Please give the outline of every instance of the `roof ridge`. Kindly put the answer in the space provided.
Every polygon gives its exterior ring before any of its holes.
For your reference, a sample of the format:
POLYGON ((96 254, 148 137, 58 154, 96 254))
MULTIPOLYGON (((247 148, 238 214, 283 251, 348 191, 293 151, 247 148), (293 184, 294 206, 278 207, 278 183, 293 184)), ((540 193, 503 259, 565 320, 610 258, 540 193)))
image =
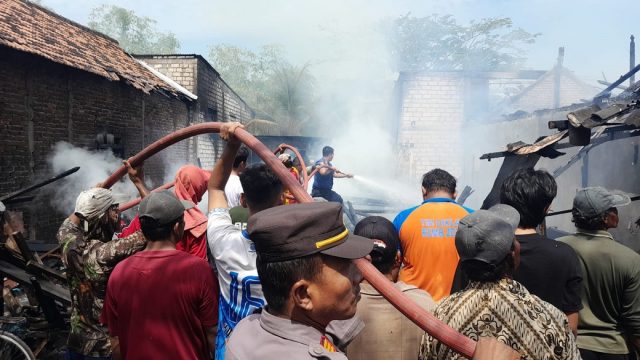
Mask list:
POLYGON ((41 57, 50 61, 98 75, 112 81, 122 81, 146 93, 156 90, 161 92, 165 91, 177 96, 175 89, 136 61, 132 56, 123 49, 117 41, 99 32, 77 23, 27 0, 0 0, 0 46, 4 46, 26 53, 41 57))
POLYGON ((120 47, 119 42, 115 39, 105 34, 65 17, 43 6, 33 2, 29 0, 15 0, 24 3, 28 6, 33 7, 48 14, 57 18, 74 26, 76 26, 82 29, 93 33, 115 43, 120 47))

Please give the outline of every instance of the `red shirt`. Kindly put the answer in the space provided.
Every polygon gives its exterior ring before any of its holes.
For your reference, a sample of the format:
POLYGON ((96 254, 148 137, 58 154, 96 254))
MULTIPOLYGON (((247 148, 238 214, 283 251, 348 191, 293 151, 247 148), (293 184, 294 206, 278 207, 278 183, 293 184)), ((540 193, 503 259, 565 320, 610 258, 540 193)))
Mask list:
MULTIPOLYGON (((197 237, 193 236, 189 231, 185 231, 181 240, 176 245, 176 249, 196 256, 207 261, 207 249, 206 232, 201 235, 203 236, 197 237)), ((141 229, 138 215, 136 215, 129 225, 122 230, 123 231, 116 236, 119 238, 123 238, 128 236, 141 229)))
POLYGON ((121 353, 124 359, 210 359, 209 351, 214 344, 208 344, 205 329, 215 326, 217 322, 218 303, 215 291, 217 285, 214 281, 212 272, 207 262, 181 251, 142 251, 122 261, 116 266, 109 279, 101 320, 108 326, 110 334, 119 338, 121 353))

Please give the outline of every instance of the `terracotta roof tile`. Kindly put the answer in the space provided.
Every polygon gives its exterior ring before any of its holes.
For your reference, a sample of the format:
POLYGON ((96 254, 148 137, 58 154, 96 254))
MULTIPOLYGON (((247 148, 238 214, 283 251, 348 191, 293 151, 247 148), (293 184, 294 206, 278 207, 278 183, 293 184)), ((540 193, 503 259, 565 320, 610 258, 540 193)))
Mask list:
POLYGON ((41 56, 55 62, 95 74, 114 81, 121 80, 147 93, 154 90, 176 94, 175 90, 137 62, 118 45, 117 41, 40 7, 22 0, 0 0, 0 44, 22 51, 41 56))

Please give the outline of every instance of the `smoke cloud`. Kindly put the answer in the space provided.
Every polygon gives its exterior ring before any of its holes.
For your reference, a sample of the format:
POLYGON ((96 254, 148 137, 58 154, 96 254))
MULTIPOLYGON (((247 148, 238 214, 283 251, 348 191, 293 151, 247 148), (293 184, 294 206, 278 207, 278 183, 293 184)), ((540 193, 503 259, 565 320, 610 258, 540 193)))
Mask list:
MULTIPOLYGON (((58 142, 54 146, 48 160, 52 173, 57 174, 74 167, 79 166, 79 171, 59 181, 52 188, 51 207, 64 214, 69 214, 74 211, 76 198, 81 191, 94 187, 105 179, 122 165, 122 159, 117 158, 110 150, 100 151, 90 151, 86 149, 76 147, 66 142, 58 142)), ((111 188, 115 194, 122 195, 131 199, 138 196, 135 188, 125 176, 125 180, 118 182, 111 188)))

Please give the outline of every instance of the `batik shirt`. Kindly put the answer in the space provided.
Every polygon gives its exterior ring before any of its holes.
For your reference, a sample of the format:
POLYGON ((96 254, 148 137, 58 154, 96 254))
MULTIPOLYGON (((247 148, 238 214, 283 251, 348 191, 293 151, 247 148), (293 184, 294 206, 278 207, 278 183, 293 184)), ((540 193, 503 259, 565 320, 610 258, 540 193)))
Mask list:
POLYGON ((108 278, 117 263, 123 259, 144 248, 145 240, 141 232, 136 232, 124 238, 107 242, 86 239, 81 227, 66 219, 58 230, 57 239, 62 248, 62 259, 67 269, 66 276, 69 283, 72 303, 70 320, 71 326, 67 343, 69 350, 86 356, 97 357, 106 357, 111 355, 111 348, 107 329, 100 324, 99 320, 102 310, 108 278))
POLYGON ((220 290, 218 331, 216 341, 216 359, 224 359, 226 342, 238 322, 262 307, 266 304, 256 266, 256 259, 257 255, 254 244, 248 237, 246 230, 240 230, 233 224, 227 208, 215 208, 209 214, 207 236, 210 250, 216 265, 220 290))
MULTIPOLYGON (((482 336, 494 337, 519 352, 521 359, 581 359, 565 314, 550 304, 531 294, 518 282, 508 279, 503 279, 498 282, 471 282, 465 290, 444 298, 434 311, 434 315, 462 334, 476 341, 482 336)), ((419 359, 463 359, 463 357, 426 333, 422 340, 419 359)))

